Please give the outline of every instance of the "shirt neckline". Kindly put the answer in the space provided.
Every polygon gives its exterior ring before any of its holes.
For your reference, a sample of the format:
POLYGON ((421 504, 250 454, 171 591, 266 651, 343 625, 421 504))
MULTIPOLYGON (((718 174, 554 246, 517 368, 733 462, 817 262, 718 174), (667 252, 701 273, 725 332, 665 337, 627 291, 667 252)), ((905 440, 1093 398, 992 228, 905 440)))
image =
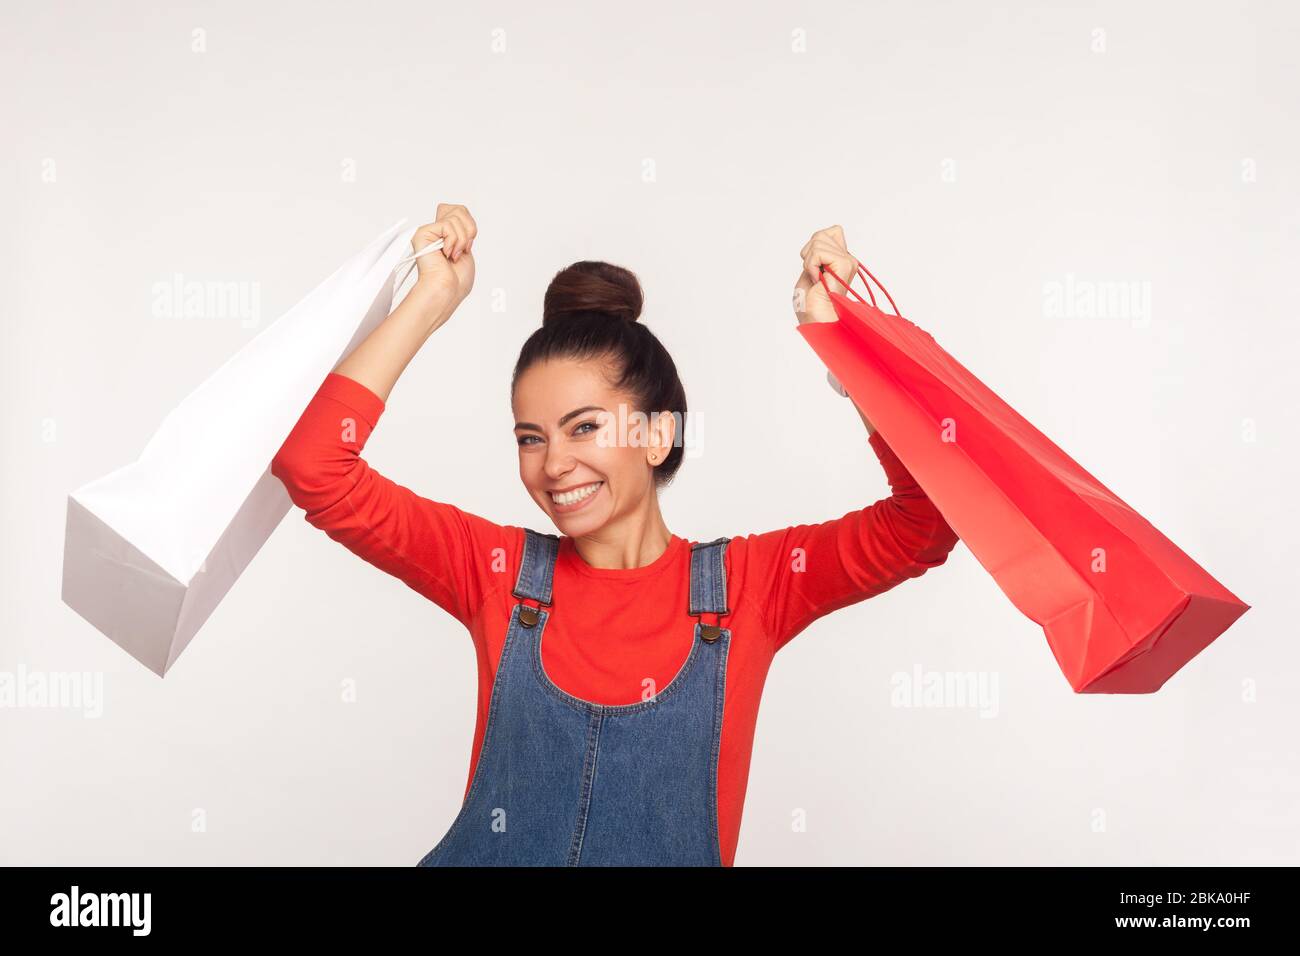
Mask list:
POLYGON ((561 536, 558 558, 581 574, 588 577, 627 581, 635 581, 658 573, 676 560, 687 544, 685 539, 670 533, 670 541, 663 553, 650 564, 636 568, 620 569, 592 567, 584 560, 576 549, 574 539, 568 536, 561 536))

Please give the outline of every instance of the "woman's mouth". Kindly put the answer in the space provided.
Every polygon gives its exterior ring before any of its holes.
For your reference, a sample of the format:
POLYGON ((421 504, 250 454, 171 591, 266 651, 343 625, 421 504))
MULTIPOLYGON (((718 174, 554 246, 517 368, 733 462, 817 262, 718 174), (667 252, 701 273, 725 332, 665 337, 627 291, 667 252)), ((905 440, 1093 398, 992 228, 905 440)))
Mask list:
POLYGON ((597 481, 563 493, 549 493, 557 513, 569 513, 585 507, 595 496, 604 482, 597 481))

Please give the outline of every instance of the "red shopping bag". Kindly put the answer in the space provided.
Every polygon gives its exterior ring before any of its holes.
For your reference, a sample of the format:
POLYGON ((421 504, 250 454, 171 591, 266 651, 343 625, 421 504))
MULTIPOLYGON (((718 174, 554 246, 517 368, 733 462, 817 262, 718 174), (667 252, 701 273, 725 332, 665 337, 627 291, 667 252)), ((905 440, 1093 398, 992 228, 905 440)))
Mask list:
POLYGON ((797 328, 890 446, 984 568, 1020 611, 1043 628, 1058 664, 1076 693, 1151 693, 1250 608, 1014 410, 937 344, 933 337, 903 317, 884 287, 858 262, 871 302, 840 280, 858 302, 825 286, 839 318, 836 322, 802 324, 797 328), (895 314, 889 315, 877 307, 871 281, 885 294, 895 314))

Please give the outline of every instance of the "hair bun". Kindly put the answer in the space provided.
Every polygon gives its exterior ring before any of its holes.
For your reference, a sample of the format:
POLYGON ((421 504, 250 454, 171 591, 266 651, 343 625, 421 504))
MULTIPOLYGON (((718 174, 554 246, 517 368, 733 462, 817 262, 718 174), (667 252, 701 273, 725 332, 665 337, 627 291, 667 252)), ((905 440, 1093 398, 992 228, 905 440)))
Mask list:
POLYGON ((584 260, 572 264, 558 272, 551 281, 544 296, 543 311, 543 327, 573 315, 595 313, 634 323, 638 320, 643 306, 643 292, 637 277, 627 269, 607 262, 584 260))

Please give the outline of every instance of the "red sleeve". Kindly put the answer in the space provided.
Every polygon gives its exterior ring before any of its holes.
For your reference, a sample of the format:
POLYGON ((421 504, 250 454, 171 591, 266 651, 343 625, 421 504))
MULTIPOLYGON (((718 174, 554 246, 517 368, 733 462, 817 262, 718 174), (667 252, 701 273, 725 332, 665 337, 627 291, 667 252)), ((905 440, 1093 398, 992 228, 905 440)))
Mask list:
POLYGON ((429 500, 376 472, 359 454, 385 408, 385 402, 362 384, 331 371, 271 463, 271 471, 284 484, 293 503, 305 511, 305 519, 373 565, 395 576, 468 626, 479 611, 487 595, 503 582, 523 529, 501 526, 449 504, 429 500))
POLYGON ((945 562, 958 539, 946 521, 877 431, 868 439, 886 474, 893 495, 863 509, 823 523, 795 526, 746 537, 748 587, 758 587, 769 632, 778 650, 819 617, 882 593, 945 562))

